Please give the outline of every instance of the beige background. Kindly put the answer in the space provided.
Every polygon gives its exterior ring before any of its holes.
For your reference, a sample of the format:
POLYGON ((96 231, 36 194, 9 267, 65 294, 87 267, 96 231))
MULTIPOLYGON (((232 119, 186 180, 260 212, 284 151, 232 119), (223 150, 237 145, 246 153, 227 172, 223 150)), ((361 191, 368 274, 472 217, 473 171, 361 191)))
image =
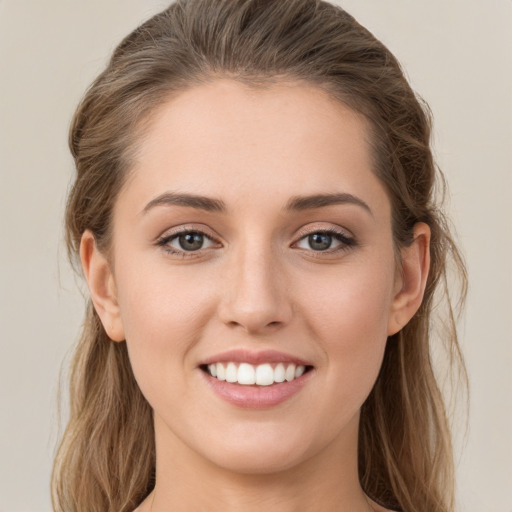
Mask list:
MULTIPOLYGON (((89 81, 100 71, 113 47, 132 27, 167 4, 163 0, 0 0, 0 445, 0 512, 49 512, 48 482, 57 430, 56 396, 59 368, 79 330, 83 299, 64 259, 61 228, 64 199, 73 169, 66 145, 67 131, 71 113, 89 81)), ((469 265, 471 285, 466 319, 462 326, 463 347, 469 368, 472 392, 468 437, 459 432, 457 444, 460 510, 470 512, 512 512, 512 154, 511 58, 512 40, 512 2, 508 0, 347 0, 340 3, 390 47, 404 65, 415 89, 429 101, 435 116, 435 149, 451 188, 451 209, 469 265)))

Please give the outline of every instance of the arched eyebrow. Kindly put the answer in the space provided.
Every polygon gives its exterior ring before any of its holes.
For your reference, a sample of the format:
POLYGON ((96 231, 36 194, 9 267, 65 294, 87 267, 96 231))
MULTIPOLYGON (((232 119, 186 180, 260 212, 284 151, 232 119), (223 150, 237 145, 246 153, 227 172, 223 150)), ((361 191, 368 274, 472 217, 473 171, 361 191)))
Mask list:
POLYGON ((221 200, 199 195, 180 193, 167 192, 151 200, 144 208, 142 213, 146 213, 153 208, 159 206, 182 206, 205 210, 211 212, 226 212, 226 204, 221 200))
POLYGON ((332 194, 318 194, 307 196, 300 196, 292 197, 288 202, 285 209, 291 211, 301 211, 310 209, 314 209, 326 207, 334 205, 345 204, 352 204, 361 207, 373 217, 373 213, 368 204, 358 197, 347 193, 334 193, 332 194))
MULTIPOLYGON (((146 213, 153 208, 160 206, 182 206, 205 210, 206 211, 223 213, 227 211, 226 205, 222 200, 200 195, 181 193, 167 192, 151 200, 144 208, 142 213, 146 213)), ((335 193, 333 194, 318 194, 306 196, 297 196, 290 198, 285 207, 285 210, 292 211, 301 211, 326 207, 334 205, 345 204, 353 204, 362 208, 373 216, 371 209, 363 200, 351 194, 345 193, 335 193)))

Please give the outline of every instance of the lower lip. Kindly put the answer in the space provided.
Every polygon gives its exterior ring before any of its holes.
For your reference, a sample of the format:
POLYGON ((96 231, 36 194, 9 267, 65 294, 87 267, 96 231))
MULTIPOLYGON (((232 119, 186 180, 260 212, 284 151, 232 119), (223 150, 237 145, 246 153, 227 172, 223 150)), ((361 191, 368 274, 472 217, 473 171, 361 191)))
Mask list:
POLYGON ((226 401, 238 407, 249 409, 264 409, 273 407, 279 405, 298 393, 313 374, 313 370, 310 370, 301 376, 290 382, 277 383, 269 386, 254 386, 242 385, 219 380, 213 377, 201 370, 206 381, 210 388, 219 396, 226 401))

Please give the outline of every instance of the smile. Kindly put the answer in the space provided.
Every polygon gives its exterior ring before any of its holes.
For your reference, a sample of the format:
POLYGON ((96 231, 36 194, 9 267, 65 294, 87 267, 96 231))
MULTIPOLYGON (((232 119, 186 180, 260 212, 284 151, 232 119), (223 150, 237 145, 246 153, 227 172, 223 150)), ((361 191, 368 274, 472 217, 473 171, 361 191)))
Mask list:
POLYGON ((202 361, 199 365, 205 383, 211 391, 221 399, 238 408, 259 410, 271 408, 284 402, 299 394, 301 390, 316 374, 314 366, 307 360, 295 355, 273 350, 251 350, 238 348, 214 355, 202 361))
POLYGON ((293 363, 266 363, 255 365, 244 362, 240 363, 234 362, 219 362, 206 365, 202 368, 211 376, 220 381, 225 381, 229 383, 234 383, 245 386, 268 386, 285 382, 291 382, 303 375, 310 367, 293 363))

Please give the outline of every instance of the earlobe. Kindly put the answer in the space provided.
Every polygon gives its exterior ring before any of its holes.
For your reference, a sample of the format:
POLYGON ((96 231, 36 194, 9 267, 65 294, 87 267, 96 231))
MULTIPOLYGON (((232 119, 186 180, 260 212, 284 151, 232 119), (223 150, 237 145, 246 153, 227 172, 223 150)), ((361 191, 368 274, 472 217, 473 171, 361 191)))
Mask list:
POLYGON ((80 252, 81 263, 88 286, 93 304, 96 311, 100 318, 104 328, 109 337, 114 341, 124 341, 125 337, 117 297, 117 292, 112 272, 107 258, 101 252, 97 246, 95 238, 91 231, 87 230, 81 237, 80 252))
POLYGON ((401 251, 401 262, 402 266, 397 289, 394 296, 391 308, 388 325, 388 337, 401 330, 409 321, 414 315, 421 305, 423 298, 430 266, 430 240, 431 234, 429 226, 424 223, 417 223, 414 228, 413 241, 410 246, 404 247, 401 251))

